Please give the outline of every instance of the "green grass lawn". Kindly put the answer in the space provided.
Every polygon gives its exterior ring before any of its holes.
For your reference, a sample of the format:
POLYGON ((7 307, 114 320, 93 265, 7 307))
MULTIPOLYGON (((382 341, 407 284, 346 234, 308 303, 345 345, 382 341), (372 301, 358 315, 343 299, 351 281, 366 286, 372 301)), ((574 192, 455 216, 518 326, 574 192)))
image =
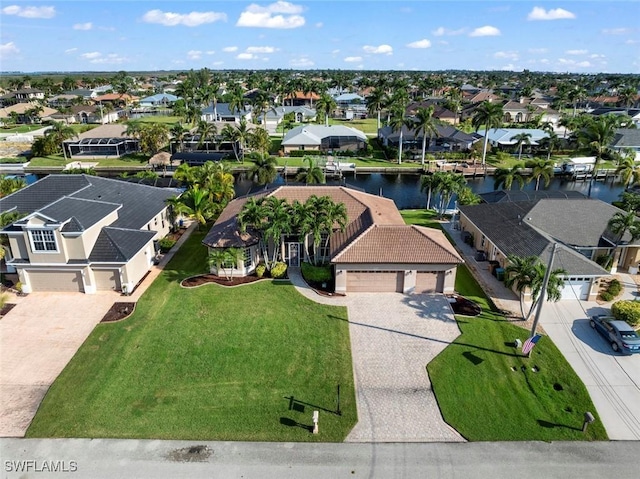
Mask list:
POLYGON ((38 130, 46 126, 41 124, 30 124, 28 125, 15 125, 9 128, 4 127, 0 128, 0 133, 28 133, 33 131, 38 130))
POLYGON ((128 155, 121 158, 87 159, 77 160, 79 159, 65 159, 62 153, 45 157, 35 157, 30 160, 30 167, 53 167, 57 166, 63 169, 67 163, 73 163, 78 161, 94 163, 98 162, 98 167, 120 167, 133 166, 137 167, 146 165, 148 161, 148 155, 128 155))
POLYGON ((143 123, 159 123, 166 124, 170 126, 179 122, 185 123, 183 117, 175 116, 147 116, 139 119, 133 120, 132 121, 143 123))
POLYGON ((357 421, 346 308, 320 305, 304 298, 288 283, 261 282, 234 288, 226 288, 212 284, 193 289, 180 288, 179 280, 202 271, 206 263, 206 250, 201 244, 204 232, 191 237, 140 300, 132 317, 118 323, 98 325, 50 389, 27 433, 28 437, 101 437, 260 441, 342 441, 357 421), (320 435, 309 433, 314 409, 320 411, 320 435), (341 416, 335 415, 337 384, 341 386, 341 416), (291 395, 298 401, 290 408, 291 395))
MULTIPOLYGON (((582 382, 550 339, 546 336, 538 342, 529 359, 522 357, 513 345, 516 338, 524 342, 529 335, 528 330, 510 323, 495 308, 466 266, 460 265, 457 271, 455 288, 457 292, 480 305, 484 311, 477 317, 456 316, 462 334, 426 367, 444 419, 469 441, 541 440, 546 441, 571 440, 606 440, 607 436, 602 424, 599 420, 590 425, 586 435, 581 432, 584 411, 596 412, 587 391, 582 382), (531 371, 535 365, 539 372, 531 371)), ((418 210, 401 211, 406 223, 432 227, 440 227, 434 220, 434 213, 418 210)))
POLYGON ((409 209, 405 210, 401 210, 400 212, 406 224, 414 224, 427 227, 441 229, 441 227, 438 218, 437 212, 433 210, 419 209, 409 209))

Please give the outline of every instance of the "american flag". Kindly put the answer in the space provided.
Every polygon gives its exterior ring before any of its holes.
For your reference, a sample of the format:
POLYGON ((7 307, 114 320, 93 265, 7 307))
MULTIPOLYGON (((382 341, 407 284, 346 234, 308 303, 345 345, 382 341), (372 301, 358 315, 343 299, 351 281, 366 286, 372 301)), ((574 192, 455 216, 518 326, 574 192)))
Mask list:
POLYGON ((528 355, 535 345, 541 338, 542 336, 538 334, 536 334, 526 340, 522 347, 522 354, 524 355, 528 355))

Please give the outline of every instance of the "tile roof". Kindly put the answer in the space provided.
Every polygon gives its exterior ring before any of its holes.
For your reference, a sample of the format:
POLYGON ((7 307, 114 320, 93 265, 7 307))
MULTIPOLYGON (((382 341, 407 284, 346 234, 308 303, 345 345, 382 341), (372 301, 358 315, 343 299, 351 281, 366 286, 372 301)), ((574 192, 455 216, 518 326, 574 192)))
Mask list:
POLYGON ((126 126, 122 124, 105 124, 79 134, 76 138, 80 140, 87 138, 110 138, 125 137, 126 126))
POLYGON ((338 125, 327 126, 321 125, 307 124, 293 128, 286 133, 281 143, 283 146, 290 145, 320 145, 323 138, 334 136, 350 137, 354 136, 363 141, 367 141, 366 135, 362 132, 354 128, 338 125))
POLYGON ((566 199, 571 198, 578 199, 582 199, 586 198, 585 195, 577 191, 570 190, 566 191, 556 190, 539 190, 535 191, 513 190, 499 190, 480 194, 479 195, 485 203, 511 202, 520 201, 530 201, 547 198, 562 198, 566 199))
POLYGON ((89 256, 89 260, 93 263, 99 262, 114 263, 125 263, 131 259, 147 244, 154 238, 156 232, 150 231, 105 227, 101 231, 93 248, 89 256))
POLYGON ((611 142, 611 146, 617 148, 640 148, 640 129, 630 129, 616 129, 615 134, 613 141, 611 142))
POLYGON ((64 197, 39 210, 39 213, 55 220, 61 224, 73 219, 73 224, 64 226, 62 232, 83 231, 89 228, 107 216, 120 208, 119 204, 88 200, 70 197, 64 197))

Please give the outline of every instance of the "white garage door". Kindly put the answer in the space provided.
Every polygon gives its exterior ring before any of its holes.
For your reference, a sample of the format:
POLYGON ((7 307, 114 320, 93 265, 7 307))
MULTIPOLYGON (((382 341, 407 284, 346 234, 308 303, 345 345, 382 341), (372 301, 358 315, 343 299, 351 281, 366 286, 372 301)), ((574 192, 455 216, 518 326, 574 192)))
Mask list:
POLYGON ((403 292, 404 271, 347 271, 347 292, 403 292))
POLYGON ((99 291, 107 291, 112 290, 119 291, 121 290, 120 283, 120 277, 119 270, 93 270, 94 276, 96 283, 96 289, 99 291))
POLYGON ((561 299, 566 300, 573 300, 577 299, 584 300, 588 299, 589 292, 590 286, 590 279, 578 278, 570 278, 565 280, 561 299))
POLYGON ((29 271, 27 274, 32 291, 53 291, 80 292, 84 291, 82 276, 81 271, 29 271))

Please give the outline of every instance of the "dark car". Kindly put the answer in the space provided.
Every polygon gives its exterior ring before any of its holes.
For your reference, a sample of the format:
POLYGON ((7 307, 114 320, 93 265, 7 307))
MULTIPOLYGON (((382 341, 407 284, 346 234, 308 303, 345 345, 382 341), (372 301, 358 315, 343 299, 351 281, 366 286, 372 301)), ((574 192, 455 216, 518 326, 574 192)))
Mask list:
POLYGON ((612 317, 601 315, 596 315, 591 318, 590 323, 591 327, 597 331, 610 343, 613 350, 619 352, 626 354, 640 353, 640 336, 630 325, 623 321, 617 320, 612 317))

